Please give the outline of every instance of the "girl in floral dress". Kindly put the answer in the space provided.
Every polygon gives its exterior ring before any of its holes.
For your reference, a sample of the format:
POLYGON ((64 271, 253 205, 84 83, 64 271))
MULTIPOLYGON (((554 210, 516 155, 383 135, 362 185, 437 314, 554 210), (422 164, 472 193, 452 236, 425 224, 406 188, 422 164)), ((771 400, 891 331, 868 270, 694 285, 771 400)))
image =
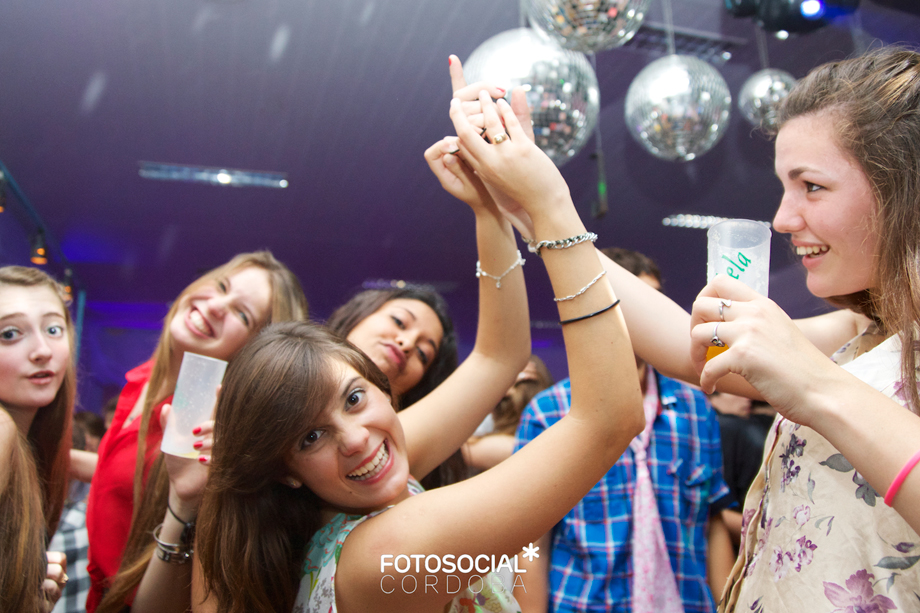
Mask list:
MULTIPOLYGON (((780 412, 766 446, 764 466, 745 499, 741 552, 719 606, 723 611, 766 612, 801 609, 812 612, 917 610, 920 596, 920 471, 909 472, 920 456, 920 429, 916 347, 920 317, 920 53, 897 48, 883 48, 859 58, 819 66, 797 85, 782 107, 776 141, 776 172, 785 190, 773 226, 788 235, 807 272, 808 290, 842 309, 826 315, 793 321, 771 301, 723 274, 704 287, 690 315, 607 260, 608 279, 623 302, 623 310, 637 354, 667 375, 713 389, 765 400, 780 412), (707 348, 723 343, 728 351, 706 361, 707 348)), ((517 214, 517 220, 527 232, 527 217, 517 214)))

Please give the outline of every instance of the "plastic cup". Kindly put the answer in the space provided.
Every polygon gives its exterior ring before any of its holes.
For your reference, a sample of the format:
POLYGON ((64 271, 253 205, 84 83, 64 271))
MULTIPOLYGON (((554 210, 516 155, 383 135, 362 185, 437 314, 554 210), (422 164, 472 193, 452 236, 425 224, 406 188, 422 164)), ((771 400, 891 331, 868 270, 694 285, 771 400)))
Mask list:
MULTIPOLYGON (((771 231, 768 226, 760 222, 743 219, 732 219, 717 223, 708 230, 708 248, 707 283, 720 274, 724 274, 741 281, 763 296, 768 296, 771 231)), ((724 351, 727 347, 710 347, 707 352, 707 360, 724 351)))
POLYGON ((183 358, 172 402, 172 411, 165 430, 160 448, 164 453, 184 457, 198 458, 199 452, 192 446, 196 439, 192 432, 195 427, 211 418, 216 402, 218 388, 222 381, 227 365, 226 361, 186 352, 183 358))

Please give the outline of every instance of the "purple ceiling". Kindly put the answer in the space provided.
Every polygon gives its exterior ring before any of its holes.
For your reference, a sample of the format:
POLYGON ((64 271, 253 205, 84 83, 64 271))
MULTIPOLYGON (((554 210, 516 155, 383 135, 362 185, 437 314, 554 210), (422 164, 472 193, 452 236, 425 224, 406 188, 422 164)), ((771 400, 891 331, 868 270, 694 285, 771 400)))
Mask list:
MULTIPOLYGON (((518 3, 512 0, 405 1, 387 0, 135 0, 131 2, 38 0, 6 0, 0 9, 0 156, 66 253, 87 292, 88 312, 130 328, 156 327, 164 305, 202 270, 221 263, 240 251, 269 247, 302 278, 315 317, 322 318, 369 279, 401 279, 438 286, 451 304, 464 342, 473 341, 476 303, 475 254, 472 214, 441 191, 421 155, 427 146, 449 132, 447 58, 451 52, 465 58, 488 37, 519 25, 518 3), (286 189, 240 188, 147 180, 138 175, 138 161, 147 161, 285 172, 291 185, 286 189)), ((781 191, 772 171, 772 146, 734 112, 728 133, 712 151, 692 163, 667 163, 649 156, 626 134, 622 101, 631 79, 658 54, 632 46, 600 53, 597 62, 610 211, 602 220, 589 218, 598 180, 592 142, 562 169, 589 229, 600 234, 599 246, 620 245, 654 256, 664 270, 666 292, 688 306, 705 279, 705 232, 661 226, 664 216, 685 212, 770 220, 781 191)), ((813 65, 864 49, 874 40, 920 42, 920 17, 912 2, 864 0, 857 15, 807 36, 769 41, 770 64, 802 77, 813 65)), ((735 97, 745 79, 760 67, 752 22, 728 17, 720 0, 674 0, 675 23, 680 27, 733 41, 732 58, 718 66, 735 97)), ((795 314, 811 313, 817 304, 804 295, 782 238, 774 241, 774 272, 789 283, 771 283, 775 298, 795 314)), ((557 316, 539 259, 526 268, 534 320, 553 321, 557 316)), ((0 238, 23 234, 22 215, 0 215, 0 238)), ((22 257, 22 237, 0 243, 0 256, 8 263, 22 257)), ((537 346, 558 347, 558 330, 534 330, 537 346)), ((661 24, 661 6, 654 2, 648 21, 661 24)))

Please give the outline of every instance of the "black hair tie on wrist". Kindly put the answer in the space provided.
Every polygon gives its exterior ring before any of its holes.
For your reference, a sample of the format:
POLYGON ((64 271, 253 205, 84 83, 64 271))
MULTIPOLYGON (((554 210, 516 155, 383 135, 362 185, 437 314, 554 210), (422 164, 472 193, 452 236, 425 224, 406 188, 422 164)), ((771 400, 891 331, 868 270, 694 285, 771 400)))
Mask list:
POLYGON ((578 317, 560 321, 560 324, 563 325, 580 321, 590 318, 603 313, 615 307, 620 303, 620 299, 617 299, 610 305, 592 313, 578 317))

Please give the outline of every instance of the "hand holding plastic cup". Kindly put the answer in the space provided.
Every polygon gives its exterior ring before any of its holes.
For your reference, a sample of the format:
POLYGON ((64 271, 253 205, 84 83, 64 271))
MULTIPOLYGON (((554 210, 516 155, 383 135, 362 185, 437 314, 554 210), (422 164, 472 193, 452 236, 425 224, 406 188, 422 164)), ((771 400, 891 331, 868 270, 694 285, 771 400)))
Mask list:
MULTIPOLYGON (((768 226, 760 222, 743 219, 730 219, 715 224, 708 231, 708 249, 707 282, 711 282, 718 274, 724 274, 743 282, 755 291, 767 297, 768 292, 771 231, 768 226)), ((728 347, 712 347, 707 350, 707 360, 725 351, 728 347)))
POLYGON ((191 433, 194 428, 211 417, 217 400, 217 391, 222 381, 227 365, 226 361, 186 352, 183 358, 172 402, 172 411, 165 429, 160 449, 165 453, 182 457, 197 458, 200 453, 193 447, 196 437, 191 433))

